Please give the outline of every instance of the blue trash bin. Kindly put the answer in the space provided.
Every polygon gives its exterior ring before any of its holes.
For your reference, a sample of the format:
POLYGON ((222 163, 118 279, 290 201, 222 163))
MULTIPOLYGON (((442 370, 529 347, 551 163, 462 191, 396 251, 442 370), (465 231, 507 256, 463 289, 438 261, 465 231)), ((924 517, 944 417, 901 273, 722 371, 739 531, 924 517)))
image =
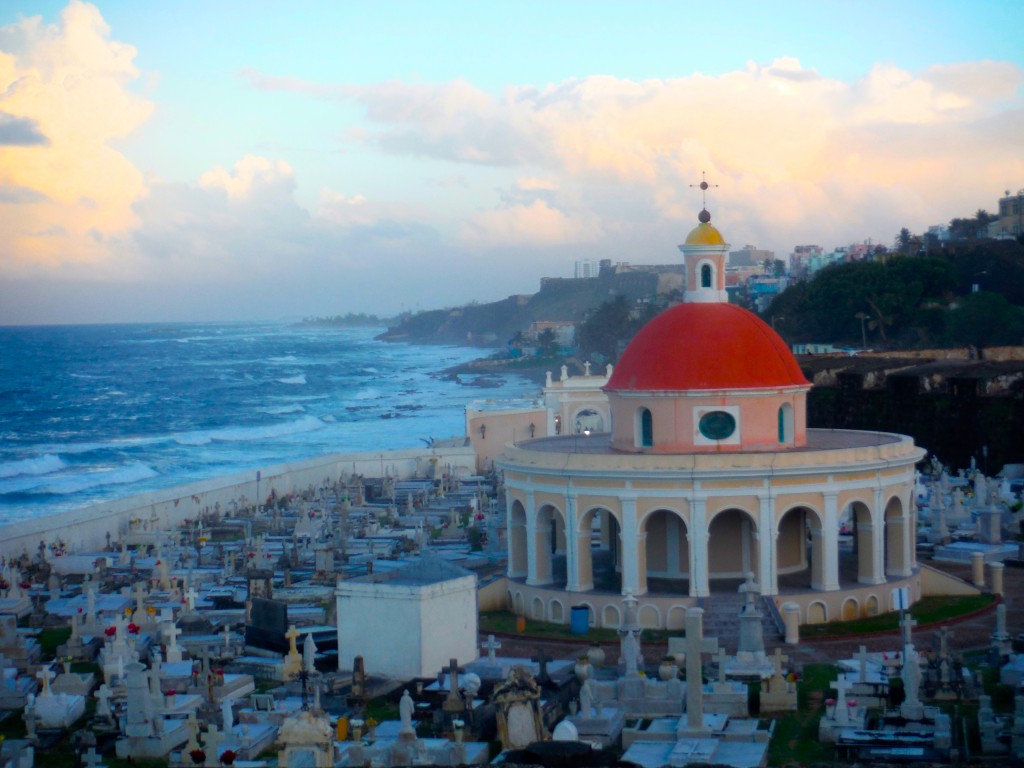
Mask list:
POLYGON ((589 607, 585 606, 575 606, 571 607, 570 626, 571 633, 575 635, 586 635, 589 629, 589 607))

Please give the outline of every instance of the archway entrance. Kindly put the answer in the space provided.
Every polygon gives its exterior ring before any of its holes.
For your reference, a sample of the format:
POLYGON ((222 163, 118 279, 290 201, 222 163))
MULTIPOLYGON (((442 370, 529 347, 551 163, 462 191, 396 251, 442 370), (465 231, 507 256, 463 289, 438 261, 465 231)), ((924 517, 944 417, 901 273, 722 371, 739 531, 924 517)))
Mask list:
POLYGON ((748 572, 759 573, 759 561, 756 537, 757 529, 756 522, 750 514, 743 510, 731 507, 718 513, 712 519, 708 528, 708 569, 709 591, 714 592, 736 592, 748 572))
POLYGON ((535 554, 536 560, 536 583, 545 584, 564 585, 566 581, 566 551, 565 522, 561 511, 550 505, 544 505, 537 513, 535 554))
POLYGON ((598 591, 621 592, 621 550, 620 527, 617 519, 609 510, 602 508, 594 508, 589 510, 581 517, 578 542, 579 564, 579 581, 581 585, 598 591))
POLYGON ((519 500, 515 500, 512 505, 509 522, 508 535, 508 577, 513 578, 525 578, 528 573, 528 551, 525 509, 519 500))
POLYGON ((646 593, 689 595, 691 578, 690 573, 690 545, 686 523, 680 515, 668 510, 655 510, 644 519, 643 530, 645 537, 646 593))
POLYGON ((821 517, 813 510, 806 507, 794 507, 784 513, 779 522, 776 552, 776 564, 779 588, 803 589, 823 589, 825 556, 821 517))

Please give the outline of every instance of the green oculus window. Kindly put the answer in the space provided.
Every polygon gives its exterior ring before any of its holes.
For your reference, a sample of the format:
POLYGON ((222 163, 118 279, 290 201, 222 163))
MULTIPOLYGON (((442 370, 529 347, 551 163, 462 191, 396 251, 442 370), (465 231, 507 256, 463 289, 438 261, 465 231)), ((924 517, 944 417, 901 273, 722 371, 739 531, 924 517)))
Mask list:
POLYGON ((701 417, 698 425, 701 435, 710 440, 723 440, 732 436, 736 428, 736 421, 733 415, 725 411, 710 411, 701 417))

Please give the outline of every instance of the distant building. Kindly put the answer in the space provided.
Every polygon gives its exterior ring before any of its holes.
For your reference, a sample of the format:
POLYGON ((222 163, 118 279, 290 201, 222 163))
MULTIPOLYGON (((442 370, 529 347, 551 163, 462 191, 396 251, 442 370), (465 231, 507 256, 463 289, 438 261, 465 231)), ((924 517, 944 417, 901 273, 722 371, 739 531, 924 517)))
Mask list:
POLYGON ((590 259, 574 262, 574 278, 578 279, 587 278, 595 278, 599 276, 600 268, 600 264, 590 259))
POLYGON ((728 266, 733 267, 761 267, 766 260, 773 262, 775 257, 774 252, 769 250, 759 249, 752 245, 747 245, 736 251, 731 251, 728 256, 728 266))
POLYGON ((993 223, 996 231, 993 235, 990 228, 990 235, 997 237, 1014 237, 1024 234, 1024 189, 1020 189, 1016 194, 1011 195, 1007 189, 1004 197, 1000 198, 999 203, 998 220, 993 223))

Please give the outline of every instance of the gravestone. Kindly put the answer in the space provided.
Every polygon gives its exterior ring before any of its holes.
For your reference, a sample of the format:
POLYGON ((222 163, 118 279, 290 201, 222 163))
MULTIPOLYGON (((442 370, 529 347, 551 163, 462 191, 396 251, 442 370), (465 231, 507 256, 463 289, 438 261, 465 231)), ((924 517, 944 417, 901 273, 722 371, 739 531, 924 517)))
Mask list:
POLYGON ((538 684, 528 672, 521 668, 516 668, 510 674, 507 680, 495 687, 491 697, 491 703, 495 708, 497 719, 498 735, 504 749, 521 749, 546 737, 540 705, 541 690, 538 684))

